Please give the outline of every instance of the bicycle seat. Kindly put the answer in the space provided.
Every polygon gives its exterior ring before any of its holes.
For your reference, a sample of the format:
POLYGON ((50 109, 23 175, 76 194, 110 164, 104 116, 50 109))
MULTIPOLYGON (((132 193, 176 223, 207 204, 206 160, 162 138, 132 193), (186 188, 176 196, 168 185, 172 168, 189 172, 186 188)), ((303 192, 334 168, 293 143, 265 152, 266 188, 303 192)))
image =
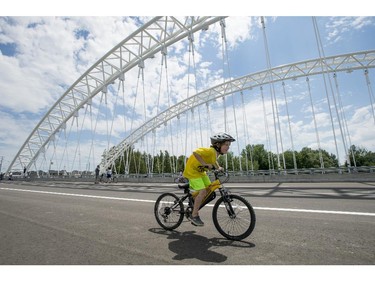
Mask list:
POLYGON ((181 183, 183 184, 178 184, 178 186, 179 188, 184 190, 185 194, 187 192, 189 192, 189 183, 181 183))

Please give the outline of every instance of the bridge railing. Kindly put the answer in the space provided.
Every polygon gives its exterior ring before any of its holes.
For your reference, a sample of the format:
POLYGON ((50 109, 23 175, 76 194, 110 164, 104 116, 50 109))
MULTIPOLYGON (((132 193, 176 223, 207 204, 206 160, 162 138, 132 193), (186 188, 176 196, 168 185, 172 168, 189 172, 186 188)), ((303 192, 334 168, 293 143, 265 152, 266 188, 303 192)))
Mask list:
MULTIPOLYGON (((331 180, 344 181, 350 179, 355 179, 358 181, 375 181, 375 166, 361 166, 359 167, 341 167, 323 168, 297 169, 275 170, 237 171, 228 171, 233 182, 258 181, 265 181, 270 180, 274 181, 278 179, 284 181, 292 180, 293 181, 312 181, 328 179, 331 180)), ((39 176, 34 170, 25 174, 18 172, 12 174, 12 180, 25 180, 29 181, 38 180, 73 181, 94 181, 95 173, 90 171, 84 171, 79 173, 75 172, 64 172, 53 171, 45 172, 39 171, 39 176)), ((119 182, 174 182, 174 179, 180 175, 176 173, 154 173, 152 174, 115 174, 119 182)), ((2 180, 9 180, 9 174, 2 174, 0 178, 2 180)))

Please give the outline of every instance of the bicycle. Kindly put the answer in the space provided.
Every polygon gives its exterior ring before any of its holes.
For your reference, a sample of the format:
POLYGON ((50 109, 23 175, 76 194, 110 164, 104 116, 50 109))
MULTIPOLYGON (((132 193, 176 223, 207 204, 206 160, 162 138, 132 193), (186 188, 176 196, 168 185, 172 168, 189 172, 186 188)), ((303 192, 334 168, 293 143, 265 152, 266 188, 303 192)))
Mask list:
MULTIPOLYGON (((250 203, 240 195, 232 194, 222 185, 229 180, 229 174, 218 170, 213 170, 215 179, 210 186, 210 190, 202 202, 200 209, 216 198, 216 191, 218 190, 220 196, 214 205, 212 212, 212 217, 215 227, 220 234, 229 240, 243 240, 251 234, 255 227, 256 218, 254 210, 250 203), (219 179, 225 175, 224 181, 219 179)), ((198 192, 190 192, 189 183, 178 184, 178 187, 184 191, 184 195, 179 197, 174 193, 169 192, 161 194, 155 202, 154 213, 157 222, 164 230, 173 230, 180 226, 185 217, 190 220, 192 213, 194 203, 194 199, 198 192)))

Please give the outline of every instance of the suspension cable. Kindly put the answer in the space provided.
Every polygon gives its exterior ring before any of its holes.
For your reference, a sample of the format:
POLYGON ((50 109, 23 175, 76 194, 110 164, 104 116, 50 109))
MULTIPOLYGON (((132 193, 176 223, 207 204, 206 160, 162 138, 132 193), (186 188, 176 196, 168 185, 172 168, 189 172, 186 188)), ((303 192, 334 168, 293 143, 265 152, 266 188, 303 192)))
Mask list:
POLYGON ((65 144, 62 158, 62 162, 66 153, 66 166, 65 166, 64 165, 64 170, 66 170, 66 167, 69 163, 69 153, 67 149, 68 143, 69 138, 70 140, 70 134, 71 134, 74 121, 74 118, 72 118, 72 121, 69 130, 68 135, 66 135, 66 125, 62 126, 64 130, 65 144))
POLYGON ((91 99, 87 102, 87 106, 89 106, 90 110, 90 126, 91 138, 91 142, 88 157, 88 162, 90 158, 91 156, 92 158, 92 162, 95 168, 96 165, 93 146, 94 132, 93 123, 92 106, 92 99, 91 99), (91 151, 93 151, 92 155, 91 152, 91 151))
MULTIPOLYGON (((244 96, 242 90, 241 92, 241 99, 243 116, 243 120, 245 128, 245 138, 246 140, 250 139, 248 131, 248 127, 247 116, 245 108, 244 96)), ((248 161, 248 157, 247 146, 249 146, 249 150, 251 167, 252 174, 254 171, 253 159, 252 154, 252 148, 251 143, 248 144, 247 145, 245 141, 245 158, 246 170, 247 174, 249 172, 248 161)))
POLYGON ((95 134, 97 127, 98 122, 100 114, 99 115, 100 109, 102 105, 103 96, 104 94, 102 93, 98 108, 96 115, 95 123, 94 128, 93 130, 92 125, 92 101, 91 99, 89 103, 90 105, 90 109, 91 127, 92 132, 91 137, 91 143, 89 152, 89 156, 91 153, 93 156, 93 162, 95 162, 95 157, 94 140, 95 134))
MULTIPOLYGON (((226 29, 225 19, 221 19, 220 22, 221 27, 222 39, 223 53, 222 51, 223 57, 223 69, 224 71, 224 66, 226 63, 227 67, 229 80, 231 77, 231 73, 229 61, 228 50, 226 34, 226 29)), ((234 97, 234 93, 231 94, 232 101, 232 105, 234 117, 234 120, 236 135, 238 139, 238 131, 237 120, 235 104, 234 97)), ((240 143, 238 140, 237 144, 237 148, 239 156, 239 168, 241 172, 242 170, 240 147, 239 148, 240 143)), ((232 165, 234 171, 234 159, 232 156, 232 165)), ((224 81, 225 83, 225 75, 223 75, 224 81)))
POLYGON ((282 85, 283 91, 286 108, 287 115, 288 121, 289 135, 290 135, 292 150, 293 162, 295 171, 297 174, 297 165, 295 151, 294 145, 293 136, 291 128, 291 124, 289 111, 288 104, 286 96, 285 85, 284 81, 283 80, 282 85))
MULTIPOLYGON (((124 73, 121 73, 119 77, 119 86, 122 85, 122 101, 124 108, 124 113, 126 109, 125 106, 126 105, 125 98, 125 77, 124 73)), ((128 170, 127 168, 129 159, 130 158, 125 155, 128 153, 128 149, 127 149, 121 154, 120 167, 121 170, 121 163, 123 163, 124 169, 124 175, 128 174, 128 170)), ((126 115, 124 114, 122 114, 123 118, 124 132, 127 132, 127 126, 126 115)), ((122 66, 122 62, 121 60, 121 64, 122 66)))
POLYGON ((343 105, 341 99, 340 90, 339 92, 339 87, 337 79, 337 74, 335 73, 333 74, 335 85, 337 95, 338 105, 340 109, 339 111, 341 114, 341 119, 343 120, 344 126, 344 135, 348 137, 349 143, 349 148, 348 152, 346 149, 346 157, 349 168, 351 166, 351 162, 349 152, 352 156, 354 165, 356 167, 355 155, 354 154, 351 143, 351 138, 346 119, 346 117, 343 105))
POLYGON ((309 81, 309 77, 306 77, 306 81, 308 86, 308 90, 310 101, 311 108, 313 117, 314 125, 316 136, 317 141, 318 145, 319 157, 321 168, 325 169, 324 168, 324 163, 322 155, 320 140, 318 130, 316 119, 316 116, 313 103, 311 92, 310 82, 309 81))
POLYGON ((261 86, 260 88, 261 92, 261 96, 262 100, 264 117, 265 127, 266 137, 266 141, 268 148, 268 154, 267 152, 268 157, 269 169, 270 171, 273 170, 273 157, 270 157, 271 150, 271 146, 269 130, 267 118, 266 108, 265 104, 263 91, 263 87, 261 86))
MULTIPOLYGON (((186 99, 188 99, 190 95, 190 78, 191 62, 191 58, 194 47, 193 43, 194 41, 194 37, 193 32, 189 32, 188 36, 189 46, 188 50, 189 54, 188 63, 188 71, 187 90, 187 94, 186 99)), ((185 149, 184 154, 186 158, 187 153, 188 131, 188 125, 189 117, 188 119, 189 111, 186 111, 185 133, 185 149)))
POLYGON ((324 80, 325 91, 327 99, 330 116, 331 122, 332 131, 334 138, 335 145, 338 162, 339 166, 339 160, 340 158, 338 148, 336 135, 334 125, 333 117, 331 107, 331 103, 328 94, 328 92, 326 79, 327 69, 323 66, 326 65, 324 52, 322 43, 320 37, 319 30, 317 26, 316 18, 312 17, 313 21, 315 36, 321 64, 323 80, 324 80))
MULTIPOLYGON (((164 45, 161 50, 162 58, 161 64, 163 65, 165 62, 165 72, 166 88, 168 104, 168 108, 172 107, 171 106, 170 95, 169 76, 168 74, 167 59, 167 49, 164 45)), ((171 150, 170 158, 171 162, 171 171, 172 173, 176 173, 177 167, 177 162, 174 157, 175 153, 174 146, 174 138, 173 133, 172 122, 168 122, 169 124, 170 133, 169 134, 170 138, 171 150)))
MULTIPOLYGON (((193 35, 192 33, 191 42, 191 49, 193 65, 194 78, 195 88, 195 94, 199 93, 198 92, 197 77, 196 65, 195 60, 195 52, 194 43, 193 45, 194 39, 193 35)), ((203 146, 203 142, 202 127, 201 116, 200 112, 200 108, 198 105, 197 109, 198 113, 198 120, 200 136, 200 146, 203 146)), ((194 114, 193 114, 193 118, 194 118, 194 114)), ((192 112, 193 113, 193 110, 192 112)))
MULTIPOLYGON (((159 85, 157 101, 156 110, 156 115, 160 114, 159 113, 160 101, 162 84, 163 76, 163 63, 164 57, 163 53, 162 53, 160 69, 160 74, 159 85)), ((153 151, 152 155, 158 155, 155 153, 156 145, 156 134, 154 131, 152 135, 153 137, 153 143, 152 148, 153 146, 153 151)), ((158 169, 160 165, 159 160, 160 162, 160 157, 157 157, 156 159, 158 167, 158 169)), ((163 162, 164 162, 165 157, 162 158, 163 162)), ((152 165, 154 165, 154 161, 152 161, 152 165)), ((164 163, 162 163, 161 162, 162 168, 164 163)), ((162 173, 164 172, 162 169, 162 173)), ((153 169, 152 170, 153 172, 153 169)), ((159 172, 160 174, 160 171, 159 172)))
POLYGON ((365 69, 364 74, 365 74, 366 82, 368 88, 368 92, 370 100, 370 101, 374 123, 375 125, 375 119, 374 102, 375 100, 371 85, 370 80, 368 76, 369 71, 367 70, 369 69, 365 69))
POLYGON ((210 132, 209 132, 211 136, 213 134, 212 127, 210 112, 209 102, 206 102, 206 106, 207 118, 207 128, 209 128, 210 132))
MULTIPOLYGON (((281 168, 279 151, 278 132, 280 136, 280 143, 282 151, 283 162, 284 170, 286 169, 285 162, 283 144, 281 133, 280 123, 278 111, 277 103, 274 86, 273 82, 270 85, 271 94, 272 110, 274 122, 274 128, 276 147, 278 166, 277 168, 280 169, 281 168), (276 114, 277 120, 276 122, 275 116, 276 114), (278 131, 277 129, 278 126, 278 131)), ((263 15, 261 18, 262 29, 263 31, 264 46, 266 55, 266 61, 267 65, 268 73, 270 76, 270 81, 273 81, 273 76, 271 70, 271 63, 270 59, 269 50, 266 33, 265 30, 265 23, 263 15)))
POLYGON ((85 122, 87 110, 87 106, 85 109, 85 112, 83 120, 81 124, 81 128, 79 132, 78 131, 79 127, 78 126, 78 110, 77 113, 77 117, 76 115, 77 121, 77 136, 78 134, 77 141, 77 146, 75 152, 75 153, 72 164, 72 171, 73 169, 73 165, 74 165, 77 154, 78 151, 78 153, 79 159, 78 157, 79 162, 79 166, 78 171, 82 171, 81 167, 80 158, 80 141, 84 124, 85 122))
MULTIPOLYGON (((142 59, 140 66, 139 66, 141 74, 142 86, 143 105, 144 113, 144 122, 148 121, 147 120, 146 96, 145 91, 145 87, 144 70, 145 64, 144 66, 144 62, 142 59)), ((145 156, 145 157, 147 172, 150 176, 152 174, 153 164, 153 160, 152 162, 153 155, 150 156, 147 152, 145 156)), ((149 146, 148 139, 147 136, 145 141, 146 143, 146 151, 149 151, 149 146)))

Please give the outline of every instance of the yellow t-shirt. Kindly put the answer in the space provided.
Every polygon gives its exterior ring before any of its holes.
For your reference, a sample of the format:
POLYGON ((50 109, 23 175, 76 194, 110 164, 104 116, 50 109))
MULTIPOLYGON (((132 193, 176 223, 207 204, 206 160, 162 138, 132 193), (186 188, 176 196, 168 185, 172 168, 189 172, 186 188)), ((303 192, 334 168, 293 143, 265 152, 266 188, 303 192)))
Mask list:
MULTIPOLYGON (((183 173, 183 176, 188 179, 200 178, 206 175, 206 171, 201 171, 198 167, 203 165, 196 159, 196 158, 193 153, 188 159, 185 169, 183 173)), ((214 165, 216 163, 217 159, 217 155, 216 150, 212 147, 202 147, 195 150, 193 151, 196 153, 200 155, 205 162, 205 163, 214 165)))

